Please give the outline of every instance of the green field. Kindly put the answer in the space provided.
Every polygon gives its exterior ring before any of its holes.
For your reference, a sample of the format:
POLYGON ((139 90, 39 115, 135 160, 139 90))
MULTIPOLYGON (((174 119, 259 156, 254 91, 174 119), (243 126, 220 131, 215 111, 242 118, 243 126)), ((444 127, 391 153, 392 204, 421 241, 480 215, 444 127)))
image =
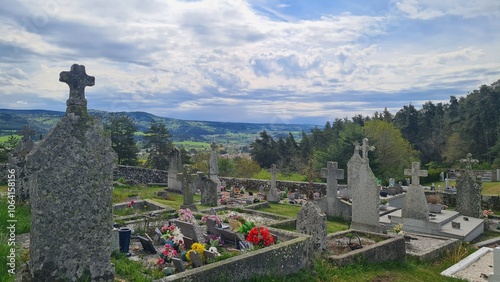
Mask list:
POLYGON ((209 150, 210 148, 210 143, 205 142, 191 141, 183 141, 181 142, 173 142, 175 146, 180 147, 182 147, 188 151, 191 149, 197 149, 195 150, 205 149, 209 150))
MULTIPOLYGON (((500 182, 483 182, 482 185, 482 195, 500 195, 500 182)), ((441 186, 442 188, 440 189, 444 190, 445 184, 445 182, 434 182, 436 189, 439 189, 436 187, 441 186)), ((456 181, 454 180, 450 180, 449 183, 450 186, 456 187, 456 181)), ((427 183, 426 186, 430 186, 430 183, 427 183)))
POLYGON ((5 142, 11 137, 9 136, 13 136, 18 139, 19 139, 23 136, 15 134, 14 135, 10 135, 0 136, 0 142, 5 142))

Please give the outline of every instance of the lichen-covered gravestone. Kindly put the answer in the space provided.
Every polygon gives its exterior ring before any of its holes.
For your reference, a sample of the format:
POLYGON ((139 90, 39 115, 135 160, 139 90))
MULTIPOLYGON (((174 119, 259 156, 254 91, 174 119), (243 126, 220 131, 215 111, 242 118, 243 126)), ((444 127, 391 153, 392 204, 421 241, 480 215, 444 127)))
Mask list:
POLYGON ((112 213, 112 174, 115 166, 116 156, 111 147, 111 140, 104 132, 102 122, 88 115, 84 93, 85 86, 94 86, 94 77, 88 76, 83 65, 74 64, 69 72, 61 72, 59 80, 68 84, 70 88, 70 97, 68 101, 66 114, 40 143, 27 155, 27 167, 33 172, 30 180, 31 212, 30 255, 30 270, 33 281, 114 281, 114 269, 111 263, 112 213))
POLYGON ((209 178, 206 178, 201 181, 201 203, 202 205, 211 206, 217 206, 218 202, 218 194, 219 190, 217 188, 217 184, 213 180, 209 178))
POLYGON ((330 161, 327 164, 327 168, 321 168, 321 177, 327 179, 327 194, 326 198, 323 198, 318 201, 318 204, 327 216, 335 216, 339 217, 343 215, 342 214, 338 207, 339 203, 338 194, 338 185, 337 181, 340 179, 344 179, 344 170, 338 168, 338 163, 330 161))
POLYGON ((190 174, 187 169, 184 169, 183 173, 179 173, 177 177, 181 182, 182 183, 183 199, 183 204, 181 205, 181 209, 185 209, 188 208, 192 211, 197 211, 197 207, 194 203, 193 194, 193 187, 199 179, 199 175, 195 174, 190 174))
POLYGON ((348 162, 348 185, 352 192, 352 218, 351 229, 373 232, 385 232, 384 228, 379 223, 379 210, 380 198, 379 193, 380 189, 377 185, 374 174, 369 166, 368 151, 370 150, 374 150, 374 147, 368 146, 368 139, 364 138, 362 146, 355 144, 354 154, 348 162), (361 158, 359 151, 362 150, 362 156, 361 158))
POLYGON ((26 169, 26 157, 30 151, 34 149, 34 143, 31 139, 31 136, 35 134, 34 130, 31 130, 29 125, 25 125, 22 131, 17 132, 23 136, 18 144, 12 154, 9 154, 9 161, 10 167, 15 169, 16 179, 16 192, 15 190, 16 201, 21 202, 27 201, 29 198, 29 187, 28 183, 30 175, 30 171, 26 169))
POLYGON ((327 233, 326 216, 316 204, 312 201, 307 201, 303 206, 299 212, 297 216, 296 225, 296 231, 303 234, 311 235, 313 244, 311 249, 321 251, 326 250, 326 241, 327 233))
POLYGON ((218 176, 218 171, 219 173, 218 166, 218 156, 217 149, 218 147, 214 140, 211 144, 211 150, 209 160, 209 178, 213 180, 212 181, 216 183, 217 191, 217 193, 220 193, 221 188, 222 184, 218 176))
POLYGON ((404 203, 402 209, 402 218, 408 218, 422 220, 429 220, 429 210, 427 202, 423 188, 420 185, 420 181, 419 177, 424 177, 428 175, 428 172, 425 170, 420 170, 420 162, 412 162, 412 169, 405 169, 404 174, 408 176, 412 176, 412 180, 405 198, 404 203))
POLYGON ((277 171, 276 166, 275 164, 272 164, 272 166, 270 170, 271 176, 271 186, 269 191, 267 195, 267 201, 271 202, 276 203, 280 201, 280 197, 279 192, 276 186, 276 175, 277 171))
POLYGON ((464 173, 462 173, 457 181, 457 196, 456 211, 460 213, 461 215, 478 218, 481 216, 481 197, 482 185, 477 182, 474 174, 472 170, 472 164, 479 162, 475 159, 472 159, 472 156, 469 152, 466 159, 462 159, 461 162, 466 164, 466 169, 464 173))
POLYGON ((181 183, 178 179, 177 176, 182 167, 181 162, 181 153, 178 149, 174 147, 170 153, 169 158, 168 183, 168 188, 173 190, 182 191, 182 187, 181 183))

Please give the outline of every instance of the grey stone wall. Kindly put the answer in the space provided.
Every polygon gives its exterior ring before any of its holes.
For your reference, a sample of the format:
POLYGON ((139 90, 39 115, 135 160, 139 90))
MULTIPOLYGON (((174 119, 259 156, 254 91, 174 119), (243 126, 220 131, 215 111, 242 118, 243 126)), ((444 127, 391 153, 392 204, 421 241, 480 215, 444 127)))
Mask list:
POLYGON ((123 178, 128 181, 140 183, 144 184, 153 183, 167 183, 168 179, 168 171, 162 170, 158 170, 140 167, 132 166, 128 166, 118 165, 113 172, 113 179, 116 180, 120 178, 123 178))
MULTIPOLYGON (((269 191, 270 187, 270 180, 254 179, 235 178, 225 177, 219 177, 221 181, 225 181, 227 188, 234 187, 244 187, 248 190, 258 191, 260 186, 264 186, 266 191, 269 191)), ((302 193, 307 194, 309 182, 304 182, 284 181, 276 180, 278 190, 285 190, 287 187, 289 191, 302 193)), ((326 183, 314 183, 313 186, 314 192, 318 192, 322 195, 326 195, 326 183)))
POLYGON ((271 232, 281 238, 286 238, 290 240, 284 242, 240 255, 235 257, 177 274, 163 278, 156 282, 173 281, 242 281, 250 279, 255 276, 269 274, 277 276, 284 276, 289 274, 298 272, 307 266, 308 256, 307 250, 309 246, 311 238, 310 236, 278 229, 269 228, 271 232))

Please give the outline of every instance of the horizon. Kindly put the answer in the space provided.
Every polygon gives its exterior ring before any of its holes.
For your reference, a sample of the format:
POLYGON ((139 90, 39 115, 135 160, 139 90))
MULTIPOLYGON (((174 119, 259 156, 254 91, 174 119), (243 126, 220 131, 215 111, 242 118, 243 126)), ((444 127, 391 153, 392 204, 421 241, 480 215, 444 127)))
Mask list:
POLYGON ((500 1, 488 0, 475 3, 466 0, 433 2, 429 0, 339 1, 255 0, 218 1, 214 0, 158 1, 153 2, 131 1, 121 6, 93 0, 82 2, 27 0, 15 0, 0 11, 0 29, 5 36, 0 42, 0 71, 6 75, 0 79, 0 108, 23 110, 34 109, 65 111, 69 86, 58 81, 60 72, 69 70, 73 63, 85 65, 87 74, 96 78, 95 86, 86 88, 87 108, 112 112, 146 112, 162 117, 196 121, 322 125, 337 118, 351 118, 357 115, 370 116, 385 109, 394 114, 409 103, 419 109, 425 102, 448 103, 450 96, 462 97, 483 85, 488 85, 500 79, 500 22, 496 20, 496 11, 500 10, 500 1))

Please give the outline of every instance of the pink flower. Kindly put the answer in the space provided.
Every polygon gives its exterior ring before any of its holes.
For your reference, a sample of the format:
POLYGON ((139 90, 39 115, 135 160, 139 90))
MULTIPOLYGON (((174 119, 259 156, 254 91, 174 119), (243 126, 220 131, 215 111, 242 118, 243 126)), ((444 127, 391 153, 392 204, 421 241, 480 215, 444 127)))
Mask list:
POLYGON ((157 261, 158 266, 159 265, 163 265, 165 262, 165 260, 161 258, 157 261))

